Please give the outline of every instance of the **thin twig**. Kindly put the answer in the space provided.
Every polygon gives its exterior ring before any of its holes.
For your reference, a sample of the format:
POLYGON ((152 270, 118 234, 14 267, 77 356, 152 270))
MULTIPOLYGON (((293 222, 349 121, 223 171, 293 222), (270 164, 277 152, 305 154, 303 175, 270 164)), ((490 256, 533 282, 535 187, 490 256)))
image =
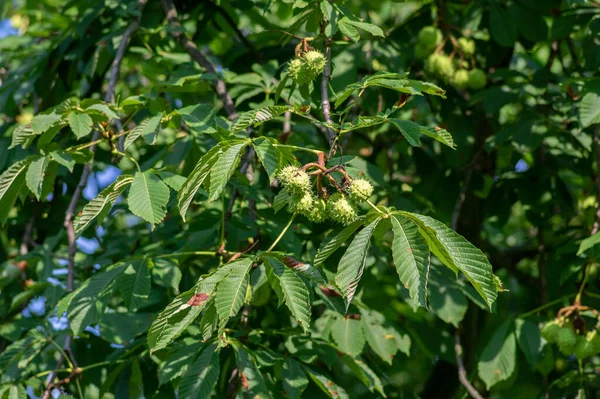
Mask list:
MULTIPOLYGON (((215 67, 212 64, 200 51, 197 46, 186 34, 180 22, 176 8, 171 0, 161 0, 166 17, 170 27, 170 31, 172 35, 179 43, 184 50, 199 64, 209 73, 217 74, 215 67)), ((236 119, 238 115, 233 101, 227 90, 226 86, 223 80, 217 78, 214 82, 215 90, 223 102, 223 105, 230 120, 236 119)))
MULTIPOLYGON (((323 115, 326 122, 333 125, 333 121, 331 115, 331 107, 328 95, 328 87, 331 74, 331 44, 329 40, 325 40, 324 49, 326 61, 321 82, 321 103, 323 115)), ((336 134, 331 128, 327 128, 327 137, 332 151, 330 155, 333 154, 335 145, 336 134)))
POLYGON ((452 230, 457 230, 461 209, 466 197, 466 192, 468 188, 473 170, 473 166, 466 171, 464 181, 459 193, 459 195, 456 201, 452 215, 451 226, 452 230))
POLYGON ((462 355, 462 347, 460 339, 460 333, 458 329, 456 329, 455 334, 455 347, 456 361, 458 369, 458 376, 461 383, 466 389, 473 399, 484 399, 481 395, 473 386, 468 379, 466 370, 463 362, 462 355))
POLYGON ((600 124, 595 126, 593 137, 593 141, 594 151, 596 159, 596 165, 597 171, 596 181, 597 187, 596 194, 597 204, 596 219, 593 226, 591 234, 593 235, 597 233, 599 229, 600 221, 600 149, 599 136, 600 124))
POLYGON ((40 203, 36 202, 34 206, 32 214, 26 226, 20 248, 19 255, 26 255, 29 251, 29 247, 32 242, 32 238, 33 228, 39 212, 40 203))

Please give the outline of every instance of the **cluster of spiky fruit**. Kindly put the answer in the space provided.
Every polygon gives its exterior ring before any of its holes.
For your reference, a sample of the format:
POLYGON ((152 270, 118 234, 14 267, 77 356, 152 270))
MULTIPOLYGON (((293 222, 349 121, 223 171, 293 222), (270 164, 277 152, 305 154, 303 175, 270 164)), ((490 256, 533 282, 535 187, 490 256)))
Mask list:
POLYGON ((279 171, 278 178, 281 184, 289 193, 288 205, 290 212, 299 213, 307 217, 311 222, 320 223, 329 219, 345 225, 350 223, 356 219, 357 215, 357 205, 367 200, 373 194, 373 187, 370 182, 364 179, 353 179, 344 192, 336 193, 326 198, 314 194, 311 183, 310 177, 306 171, 299 167, 290 165, 285 167, 279 171))
POLYGON ((548 343, 555 343, 563 354, 568 355, 574 354, 580 360, 593 356, 600 353, 600 336, 596 330, 585 333, 582 330, 576 331, 572 322, 567 318, 561 317, 553 320, 545 324, 540 332, 542 336, 548 343))
POLYGON ((478 68, 468 69, 469 63, 462 58, 467 57, 473 59, 475 52, 475 42, 471 39, 462 37, 453 43, 458 49, 462 55, 461 61, 456 60, 452 55, 448 55, 443 52, 440 45, 443 39, 443 34, 439 29, 433 26, 426 26, 419 31, 418 38, 418 42, 415 48, 415 57, 422 59, 426 59, 425 68, 428 72, 444 81, 452 84, 459 89, 468 89, 479 90, 486 86, 487 82, 487 78, 485 72, 478 68))
POLYGON ((307 84, 311 82, 319 75, 323 72, 326 62, 325 56, 320 52, 314 49, 306 52, 294 58, 289 64, 288 72, 294 82, 298 84, 307 84))

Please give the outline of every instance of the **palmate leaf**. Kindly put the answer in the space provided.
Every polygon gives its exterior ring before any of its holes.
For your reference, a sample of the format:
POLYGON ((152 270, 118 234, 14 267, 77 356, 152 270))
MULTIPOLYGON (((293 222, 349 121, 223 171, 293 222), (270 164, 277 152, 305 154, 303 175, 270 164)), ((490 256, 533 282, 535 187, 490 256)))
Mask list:
POLYGON ((208 399, 212 391, 218 380, 220 372, 219 355, 219 351, 216 344, 212 344, 205 347, 201 353, 195 361, 187 367, 187 371, 179 383, 178 397, 184 399, 208 399))
POLYGON ((279 260, 273 257, 266 257, 267 273, 270 278, 269 280, 273 285, 273 278, 278 284, 274 288, 282 298, 294 318, 307 334, 310 324, 311 314, 309 296, 309 292, 307 286, 298 275, 279 260))
POLYGON ((217 312, 215 304, 214 297, 211 297, 202 316, 199 327, 200 332, 204 342, 211 338, 213 333, 218 327, 219 316, 217 312))
POLYGON ((347 310, 355 294, 359 282, 362 276, 365 266, 366 258, 371 236, 381 218, 379 217, 361 230, 355 237, 342 257, 339 264, 335 280, 337 285, 340 289, 345 300, 347 310))
POLYGON ((261 109, 249 111, 241 114, 237 120, 231 125, 231 131, 234 133, 252 126, 256 126, 283 114, 288 111, 292 111, 295 109, 290 106, 276 106, 272 105, 261 109))
POLYGON ((421 126, 411 121, 407 120, 393 119, 389 119, 390 122, 396 126, 403 136, 411 146, 420 146, 421 126))
POLYGON ((84 113, 75 112, 71 112, 68 117, 68 122, 71 129, 77 138, 78 139, 82 138, 90 134, 92 130, 93 122, 92 118, 88 115, 84 113))
POLYGON ((215 111, 213 106, 210 104, 198 104, 196 105, 188 106, 177 110, 177 113, 180 115, 192 132, 199 133, 212 134, 217 132, 216 125, 215 111))
POLYGON ((235 144, 224 150, 212 167, 210 171, 209 201, 213 201, 219 198, 223 190, 239 164, 242 154, 243 149, 249 144, 249 141, 243 141, 243 142, 235 144))
POLYGON ((314 264, 316 266, 322 265, 324 261, 345 243, 359 227, 370 222, 373 217, 368 215, 357 218, 354 222, 345 227, 330 233, 321 244, 315 257, 314 264))
POLYGON ((261 163, 269 176, 269 181, 271 184, 275 180, 276 174, 281 165, 281 157, 279 152, 274 145, 275 140, 264 137, 260 137, 252 141, 252 145, 261 163))
POLYGON ((41 114, 34 116, 31 122, 32 132, 33 135, 40 135, 46 131, 56 123, 62 119, 62 116, 54 113, 49 114, 41 114))
POLYGON ((182 333, 201 313, 204 308, 208 305, 218 283, 222 281, 237 264, 247 260, 241 260, 223 266, 208 275, 201 278, 193 288, 177 296, 156 318, 149 330, 147 338, 147 342, 151 352, 163 349, 182 333))
POLYGON ((128 206, 132 213, 140 217, 150 223, 153 227, 164 219, 166 212, 166 206, 168 202, 170 192, 168 186, 151 171, 137 172, 132 182, 128 197, 128 206))
POLYGON ((74 222, 75 232, 77 237, 97 218, 97 223, 101 223, 104 218, 108 213, 113 205, 128 185, 132 183, 134 179, 134 177, 130 175, 120 175, 115 181, 96 196, 93 200, 86 204, 81 212, 76 218, 74 222))
POLYGON ((313 369, 305 365, 302 365, 303 369, 310 378, 329 398, 334 399, 349 399, 350 397, 342 387, 337 385, 334 381, 324 375, 319 373, 313 369))
POLYGON ((478 249, 461 236, 442 223, 429 217, 398 210, 397 214, 410 218, 419 226, 419 231, 425 238, 431 251, 439 260, 456 273, 462 272, 486 303, 490 309, 497 296, 498 289, 491 266, 486 256, 478 249))
POLYGON ((15 128, 12 135, 12 139, 11 144, 8 149, 11 149, 21 144, 23 148, 26 148, 33 140, 35 136, 33 133, 33 129, 31 124, 23 124, 25 125, 20 125, 15 128))
POLYGON ((515 370, 516 362, 516 342, 515 335, 512 329, 512 321, 507 321, 498 328, 484 349, 478 364, 478 375, 486 385, 488 390, 497 383, 509 379, 515 370))
POLYGON ((136 259, 129 262, 119 280, 118 288, 120 293, 124 300, 130 312, 135 312, 143 303, 148 297, 151 287, 151 277, 148 265, 148 259, 144 257, 140 259, 136 259))
POLYGON ((386 397, 383 387, 383 385, 380 379, 373 370, 372 370, 362 361, 350 356, 346 355, 340 357, 341 362, 348 367, 351 371, 358 379, 361 382, 372 392, 376 390, 382 397, 386 397))
POLYGON ((158 368, 158 373, 159 385, 163 385, 168 382, 174 379, 182 376, 186 374, 187 370, 201 351, 205 345, 203 342, 192 342, 194 343, 184 342, 179 346, 165 358, 158 368))
POLYGON ((17 162, 12 165, 0 175, 0 225, 5 223, 12 208, 25 182, 25 172, 28 167, 37 157, 35 156, 31 156, 17 162))
POLYGON ((308 379, 299 362, 298 362, 291 357, 288 357, 283 365, 282 374, 283 385, 289 399, 297 399, 301 397, 302 393, 308 385, 308 379))
POLYGON ((29 189, 35 196, 39 201, 41 198, 42 190, 48 166, 50 163, 50 156, 44 156, 39 158, 32 161, 26 173, 26 184, 29 189))
POLYGON ((431 128, 421 127, 421 133, 436 140, 445 145, 455 150, 456 146, 450 133, 444 129, 438 128, 431 128))
POLYGON ((429 249, 425 240, 419 233, 417 225, 409 219, 401 216, 391 216, 393 235, 392 251, 395 265, 400 280, 409 291, 411 297, 416 305, 427 307, 427 283, 429 271, 430 260, 429 249))
POLYGON ((215 305, 221 324, 224 325, 228 318, 236 316, 240 309, 245 298, 248 285, 250 268, 252 264, 252 259, 248 258, 232 263, 231 270, 226 277, 217 287, 215 299, 215 305))

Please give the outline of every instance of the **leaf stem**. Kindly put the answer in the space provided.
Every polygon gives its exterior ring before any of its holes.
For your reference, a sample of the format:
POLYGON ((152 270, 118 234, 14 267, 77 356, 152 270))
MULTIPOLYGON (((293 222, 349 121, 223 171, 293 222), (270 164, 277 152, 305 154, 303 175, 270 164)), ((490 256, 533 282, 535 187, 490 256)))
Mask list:
POLYGON ((532 310, 524 313, 518 316, 518 318, 525 318, 537 313, 542 310, 555 305, 567 299, 569 299, 575 296, 577 294, 570 294, 549 302, 540 306, 539 307, 532 310))
POLYGON ((292 145, 280 144, 274 144, 275 147, 286 148, 293 149, 291 150, 301 151, 310 152, 317 155, 323 152, 321 151, 308 148, 301 147, 292 145))
POLYGON ((194 251, 190 252, 178 252, 169 254, 165 254, 156 256, 152 256, 150 257, 156 259, 161 258, 165 258, 181 256, 193 255, 204 256, 214 256, 217 254, 213 251, 194 251))
POLYGON ((120 157, 125 157, 127 158, 134 163, 139 173, 142 173, 139 163, 131 156, 125 153, 118 151, 114 150, 113 153, 122 156, 120 157))
POLYGON ((385 214, 385 213, 375 206, 371 201, 367 199, 366 202, 374 209, 381 214, 385 214))
POLYGON ((74 369, 74 365, 69 358, 69 357, 63 348, 59 345, 53 340, 50 340, 50 343, 55 346, 67 362, 68 363, 71 370, 71 371, 74 369))
POLYGON ((271 252, 284 235, 291 225, 297 214, 298 213, 294 213, 285 227, 273 243, 266 252, 268 253, 271 252))

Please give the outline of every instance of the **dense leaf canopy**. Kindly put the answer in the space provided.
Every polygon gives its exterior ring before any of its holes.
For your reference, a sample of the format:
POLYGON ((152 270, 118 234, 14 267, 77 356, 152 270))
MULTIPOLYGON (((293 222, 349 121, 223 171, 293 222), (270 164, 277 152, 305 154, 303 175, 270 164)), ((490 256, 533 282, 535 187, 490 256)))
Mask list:
POLYGON ((66 397, 97 398, 462 398, 598 397, 600 390, 600 210, 600 3, 596 0, 345 0, 10 0, 0 4, 0 399, 66 397))

